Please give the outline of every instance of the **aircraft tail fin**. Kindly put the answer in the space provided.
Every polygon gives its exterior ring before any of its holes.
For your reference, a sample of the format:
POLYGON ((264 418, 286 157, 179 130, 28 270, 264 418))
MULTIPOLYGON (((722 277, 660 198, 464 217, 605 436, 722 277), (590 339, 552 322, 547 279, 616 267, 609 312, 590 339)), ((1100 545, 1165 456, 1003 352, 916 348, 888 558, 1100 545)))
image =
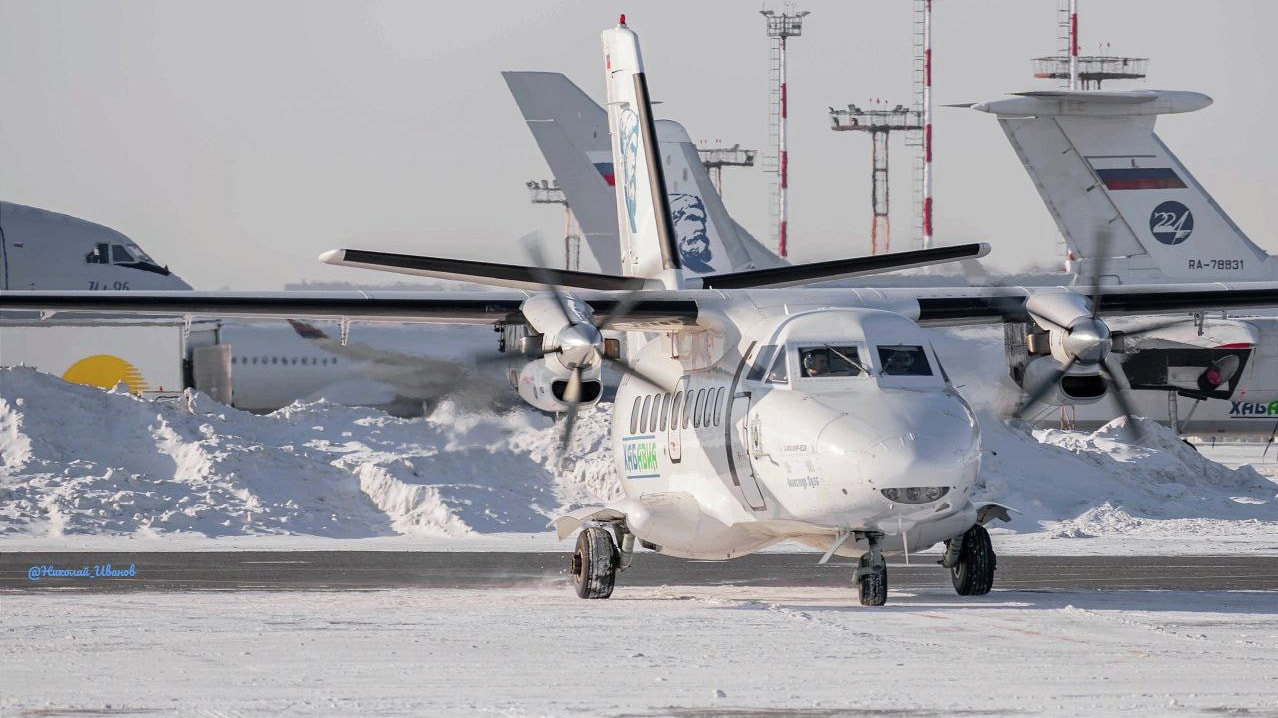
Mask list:
POLYGON ((1168 91, 1081 91, 1055 90, 1024 93, 1012 98, 977 104, 972 108, 995 114, 1079 263, 1075 267, 1080 277, 1090 277, 1102 254, 1106 276, 1100 280, 1115 283, 1145 283, 1165 281, 1240 281, 1269 279, 1275 275, 1268 256, 1243 233, 1153 131, 1157 115, 1194 111, 1210 105, 1212 99, 1199 93, 1168 91))
MULTIPOLYGON (((560 72, 510 71, 502 73, 507 85, 566 198, 601 272, 618 272, 620 259, 614 165, 612 158, 607 112, 560 72)), ((776 256, 731 218, 685 127, 670 119, 656 120, 657 137, 685 278, 787 266, 788 262, 776 256)))
POLYGON ((668 196, 641 53, 636 34, 627 27, 623 15, 618 25, 603 32, 601 37, 605 56, 608 124, 612 138, 611 142, 616 185, 615 192, 621 251, 621 270, 623 275, 658 280, 668 289, 683 288, 683 266, 671 217, 671 204, 668 196))

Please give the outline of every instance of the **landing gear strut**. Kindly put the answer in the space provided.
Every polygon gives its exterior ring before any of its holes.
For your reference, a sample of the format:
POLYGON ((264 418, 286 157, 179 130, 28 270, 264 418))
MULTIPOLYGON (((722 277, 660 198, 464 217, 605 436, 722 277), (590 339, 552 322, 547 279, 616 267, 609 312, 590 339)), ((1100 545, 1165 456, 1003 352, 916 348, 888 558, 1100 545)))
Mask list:
POLYGON ((614 588, 616 572, 621 561, 621 556, 609 531, 601 526, 587 526, 580 532, 571 561, 571 571, 577 595, 585 599, 606 599, 610 597, 614 588))
POLYGON ((952 582, 958 595, 985 595, 991 590, 997 561, 988 533, 982 525, 977 524, 972 527, 962 536, 946 541, 946 551, 941 562, 943 566, 950 567, 952 582))
POLYGON ((865 606, 881 606, 886 603, 888 587, 887 569, 885 560, 882 555, 880 544, 881 534, 873 533, 866 533, 865 537, 869 543, 870 549, 866 554, 862 555, 856 575, 858 584, 858 591, 861 604, 865 606))

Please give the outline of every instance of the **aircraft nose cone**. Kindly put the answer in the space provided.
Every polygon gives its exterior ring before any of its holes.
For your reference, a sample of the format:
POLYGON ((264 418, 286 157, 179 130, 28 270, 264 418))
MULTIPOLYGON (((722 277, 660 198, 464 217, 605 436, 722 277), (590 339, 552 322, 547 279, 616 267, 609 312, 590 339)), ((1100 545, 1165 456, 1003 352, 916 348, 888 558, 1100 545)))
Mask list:
POLYGON ((954 486, 973 480, 979 460, 979 431, 971 411, 957 395, 942 393, 903 392, 899 394, 886 393, 876 404, 871 421, 849 416, 835 420, 822 429, 817 442, 817 451, 829 471, 841 472, 845 476, 853 472, 876 490, 889 487, 925 486, 954 486))

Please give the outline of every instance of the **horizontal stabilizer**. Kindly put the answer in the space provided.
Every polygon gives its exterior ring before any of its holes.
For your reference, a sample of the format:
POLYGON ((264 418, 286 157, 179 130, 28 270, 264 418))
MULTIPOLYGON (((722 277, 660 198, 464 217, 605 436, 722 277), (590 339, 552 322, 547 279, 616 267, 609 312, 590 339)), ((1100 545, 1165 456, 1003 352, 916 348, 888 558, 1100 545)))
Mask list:
POLYGON ((715 275, 702 278, 703 288, 728 289, 793 286, 850 277, 874 274, 910 268, 983 257, 989 253, 991 247, 983 242, 961 245, 870 256, 715 275))
POLYGON ((1045 90, 1019 93, 1015 97, 973 104, 972 109, 1002 116, 1088 116, 1098 117, 1151 116, 1195 111, 1211 105, 1212 99, 1206 95, 1194 92, 1154 90, 1105 91, 1045 90))
MULTIPOLYGON (((412 275, 468 282, 501 287, 540 291, 546 287, 545 272, 538 268, 524 266, 348 249, 339 249, 326 252, 319 257, 322 262, 334 265, 359 267, 412 275)), ((599 290, 632 290, 642 288, 645 284, 644 279, 556 269, 556 280, 566 287, 599 290)))

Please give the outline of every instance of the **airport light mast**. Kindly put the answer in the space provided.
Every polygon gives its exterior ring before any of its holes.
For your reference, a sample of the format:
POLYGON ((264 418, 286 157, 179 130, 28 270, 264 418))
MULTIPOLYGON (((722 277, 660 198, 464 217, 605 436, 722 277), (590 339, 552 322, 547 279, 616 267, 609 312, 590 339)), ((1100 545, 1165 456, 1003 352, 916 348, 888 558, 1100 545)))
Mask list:
POLYGON ((556 180, 529 180, 526 185, 530 192, 530 196, 532 204, 555 204, 564 206, 564 269, 572 271, 580 270, 580 251, 581 231, 569 206, 564 192, 556 180))
POLYGON ((870 134, 873 142, 872 159, 872 181, 871 196, 873 212, 871 231, 871 254, 878 254, 890 251, 889 143, 889 134, 893 131, 918 131, 924 128, 919 110, 909 109, 899 104, 890 109, 864 110, 850 103, 846 109, 840 110, 829 108, 832 131, 861 131, 870 134))
POLYGON ((698 155, 702 163, 707 169, 711 177, 716 192, 723 198, 721 174, 723 167, 754 167, 757 151, 750 149, 741 149, 738 143, 730 147, 717 146, 698 147, 698 155))
POLYGON ((773 236, 778 256, 788 257, 787 232, 787 193, 788 187, 787 118, 786 54, 787 38, 801 36, 803 18, 811 12, 806 11, 796 12, 792 4, 787 4, 787 10, 781 13, 768 10, 759 11, 765 18, 767 34, 771 41, 769 120, 770 137, 769 150, 764 166, 765 171, 777 173, 773 190, 772 215, 773 236))

